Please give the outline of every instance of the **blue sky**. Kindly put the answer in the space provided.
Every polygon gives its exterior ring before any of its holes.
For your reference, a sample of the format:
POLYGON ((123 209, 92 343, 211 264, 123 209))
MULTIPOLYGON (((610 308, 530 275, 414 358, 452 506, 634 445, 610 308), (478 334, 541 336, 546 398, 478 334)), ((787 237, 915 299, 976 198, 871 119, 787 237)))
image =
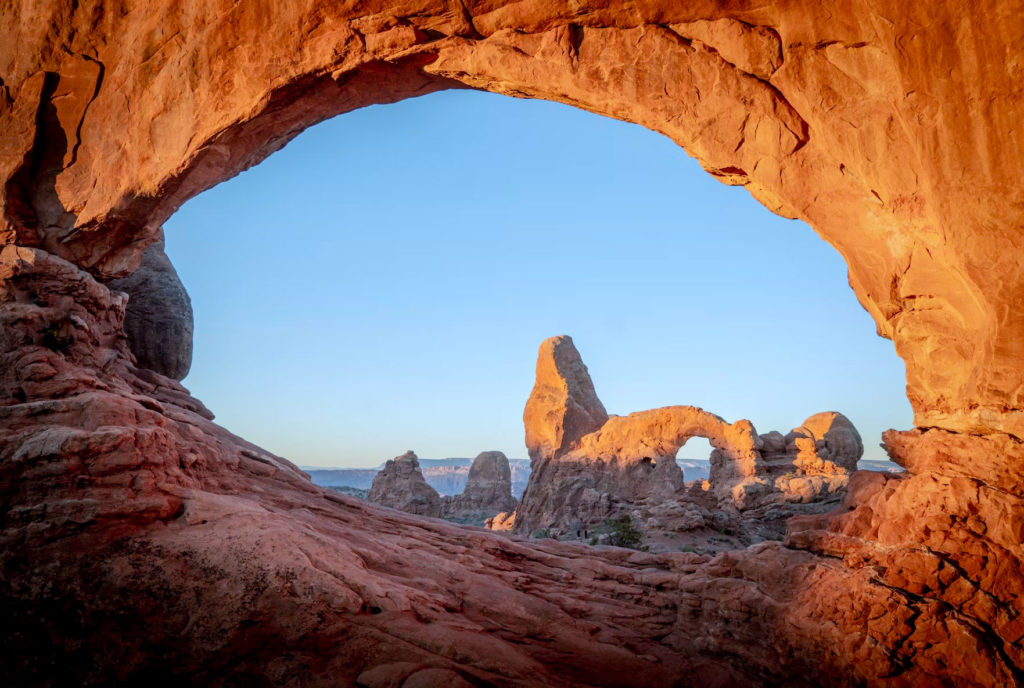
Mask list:
MULTIPOLYGON (((311 128, 258 166, 188 201, 165 226, 168 252, 192 298, 196 324, 194 362, 185 383, 226 428, 302 465, 371 466, 411 448, 422 457, 472 456, 492 448, 525 458, 521 412, 532 385, 537 346, 545 337, 571 334, 610 413, 622 414, 672 404, 698 405, 731 421, 748 417, 760 432, 787 431, 817 411, 840 410, 851 418, 865 439, 865 458, 886 458, 878 445, 883 429, 912 427, 902 362, 854 298, 841 257, 805 224, 773 216, 742 189, 718 184, 672 141, 648 130, 557 104, 469 91, 451 91, 349 113, 311 128)), ((707 445, 691 442, 679 455, 705 458, 707 445)))

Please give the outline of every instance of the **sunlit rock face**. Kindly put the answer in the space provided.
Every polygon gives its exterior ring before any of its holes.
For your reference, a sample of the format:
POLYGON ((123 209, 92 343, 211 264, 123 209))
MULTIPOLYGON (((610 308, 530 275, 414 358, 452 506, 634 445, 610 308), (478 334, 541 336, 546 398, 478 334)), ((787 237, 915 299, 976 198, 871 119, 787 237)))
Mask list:
POLYGON ((541 345, 537 360, 535 383, 524 411, 524 424, 526 431, 526 444, 531 460, 549 458, 561 453, 582 437, 602 427, 608 419, 608 415, 598 397, 588 371, 571 338, 565 335, 546 339, 541 345))
MULTIPOLYGON (((1022 680, 1024 437, 1023 186, 1019 184, 1024 16, 1016 2, 668 2, 326 2, 76 3, 56 1, 5 4, 0 13, 0 513, 0 605, 10 622, 0 629, 4 679, 15 686, 64 683, 123 685, 150 682, 281 684, 294 679, 309 685, 464 682, 474 685, 1019 685, 1022 680), (311 124, 350 109, 459 86, 563 102, 662 131, 725 183, 743 185, 772 211, 806 220, 848 261, 851 288, 904 361, 917 429, 885 433, 885 446, 906 475, 854 474, 840 511, 792 520, 786 543, 768 543, 708 559, 685 553, 657 555, 548 542, 538 544, 424 519, 325 493, 285 462, 225 432, 176 381, 135 365, 124 334, 124 300, 99 282, 131 273, 166 218, 185 200, 259 161, 311 124)), ((537 446, 561 446, 566 429, 537 446)))
POLYGON ((416 454, 410 451, 388 461, 374 478, 367 497, 368 501, 416 515, 439 517, 441 513, 441 498, 437 491, 428 485, 421 472, 416 454))
MULTIPOLYGON (((782 520, 790 516, 828 510, 839 497, 864 450, 860 435, 847 417, 834 411, 816 414, 785 436, 777 432, 759 435, 750 421, 742 419, 733 423, 695 406, 672 406, 612 417, 586 434, 566 433, 558 442, 539 445, 537 438, 555 437, 562 428, 577 426, 568 419, 582 408, 602 408, 588 372, 570 338, 561 335, 542 342, 538 352, 537 380, 524 412, 526 442, 531 451, 531 476, 515 517, 515 531, 586 539, 590 530, 613 518, 629 517, 639 525, 645 537, 655 530, 671 533, 722 530, 741 531, 732 546, 783 534, 782 520), (708 484, 684 487, 684 473, 674 459, 680 448, 693 437, 706 437, 713 447, 708 484), (817 503, 816 509, 795 508, 789 505, 817 503), (560 391, 553 405, 551 389, 560 391)), ((660 548, 673 543, 670 537, 649 545, 660 548)), ((709 533, 697 541, 717 538, 709 533)))

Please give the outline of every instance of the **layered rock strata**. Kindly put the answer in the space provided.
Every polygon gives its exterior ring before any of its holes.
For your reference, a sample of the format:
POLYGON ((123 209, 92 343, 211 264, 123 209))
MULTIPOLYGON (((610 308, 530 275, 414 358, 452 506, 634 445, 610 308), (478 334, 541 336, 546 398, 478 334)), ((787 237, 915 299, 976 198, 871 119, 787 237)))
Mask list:
POLYGON ((517 502, 512 495, 512 475, 508 458, 500 451, 481 452, 474 460, 470 468, 465 489, 459 495, 442 497, 441 516, 446 519, 481 525, 488 519, 500 513, 514 511, 517 502))
POLYGON ((0 606, 9 623, 0 628, 2 675, 15 685, 76 684, 363 684, 580 685, 999 686, 1024 684, 1023 543, 1024 313, 1024 205, 1019 134, 1024 17, 1018 2, 789 2, 495 3, 151 2, 137 5, 55 1, 7 4, 0 12, 0 567, 0 606), (916 429, 884 434, 886 447, 905 475, 854 474, 841 510, 794 521, 787 539, 706 559, 513 540, 326 495, 285 462, 229 434, 175 381, 135 365, 123 332, 124 301, 97 282, 130 273, 169 215, 187 199, 254 164, 315 122, 360 107, 462 86, 558 101, 653 128, 679 143, 719 180, 744 187, 774 212, 806 220, 848 263, 851 288, 904 361, 916 429))
POLYGON ((428 485, 421 472, 416 454, 410 450, 388 461, 374 478, 367 497, 370 502, 421 516, 437 517, 441 516, 441 498, 438 492, 428 485))

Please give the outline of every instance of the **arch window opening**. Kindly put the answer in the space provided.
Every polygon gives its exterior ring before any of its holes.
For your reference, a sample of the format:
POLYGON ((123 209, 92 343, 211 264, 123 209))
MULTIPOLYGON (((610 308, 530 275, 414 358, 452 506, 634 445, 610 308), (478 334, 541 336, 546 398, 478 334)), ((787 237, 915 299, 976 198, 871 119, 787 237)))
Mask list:
POLYGON ((684 480, 688 483, 695 481, 704 481, 709 479, 710 471, 710 456, 714 448, 708 439, 703 437, 692 437, 676 452, 675 463, 683 470, 684 480))
MULTIPOLYGON (((689 403, 732 420, 749 417, 760 431, 791 428, 815 411, 838 407, 861 428, 871 458, 885 458, 875 441, 884 428, 911 426, 911 413, 903 390, 904 368, 889 342, 881 340, 847 284, 843 259, 806 225, 774 216, 740 188, 727 187, 707 174, 672 141, 654 132, 558 104, 470 91, 445 91, 393 104, 364 108, 313 126, 259 165, 187 202, 165 225, 166 250, 192 297, 196 322, 193 366, 184 383, 233 431, 304 467, 375 467, 411 448, 424 459, 471 458, 484 450, 501 450, 511 459, 525 459, 521 410, 532 385, 536 346, 550 335, 569 333, 581 347, 610 412, 689 403)), ((708 459, 698 437, 682 448, 676 461, 708 459)))

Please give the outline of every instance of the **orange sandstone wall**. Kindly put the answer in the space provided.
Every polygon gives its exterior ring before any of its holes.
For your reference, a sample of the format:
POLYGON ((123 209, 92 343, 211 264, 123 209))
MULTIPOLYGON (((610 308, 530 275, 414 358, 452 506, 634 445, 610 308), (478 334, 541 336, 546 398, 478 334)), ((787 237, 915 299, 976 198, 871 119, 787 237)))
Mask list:
POLYGON ((184 200, 257 162, 311 123, 360 106, 462 85, 513 95, 557 100, 650 127, 671 137, 726 183, 743 184, 774 212, 806 220, 847 259, 856 295, 907 364, 908 392, 920 425, 970 432, 1022 432, 1022 318, 1016 305, 1023 277, 1019 257, 1024 196, 1019 178, 1022 3, 784 2, 594 2, 582 7, 547 2, 368 2, 353 4, 306 0, 298 3, 20 2, 0 15, 0 131, 0 175, 5 181, 0 238, 46 248, 99 274, 128 270, 159 226, 184 200))
POLYGON ((347 2, 17 0, 0 8, 0 606, 5 618, 20 620, 0 630, 0 670, 18 685, 50 685, 58 667, 82 684, 171 680, 202 684, 405 685, 1018 685, 1024 682, 1024 448, 1024 319, 1022 299, 1024 12, 1022 2, 776 1, 488 2, 425 0, 347 2), (650 127, 671 137, 722 182, 743 185, 773 212, 806 220, 846 258, 853 290, 905 362, 917 430, 886 433, 886 444, 907 475, 856 474, 841 512, 791 522, 788 539, 706 559, 532 544, 410 517, 326 494, 290 465, 213 425, 208 411, 174 381, 135 367, 123 333, 124 299, 95 280, 130 272, 165 220, 186 199, 260 161, 311 123, 355 108, 457 86, 555 100, 650 127))

